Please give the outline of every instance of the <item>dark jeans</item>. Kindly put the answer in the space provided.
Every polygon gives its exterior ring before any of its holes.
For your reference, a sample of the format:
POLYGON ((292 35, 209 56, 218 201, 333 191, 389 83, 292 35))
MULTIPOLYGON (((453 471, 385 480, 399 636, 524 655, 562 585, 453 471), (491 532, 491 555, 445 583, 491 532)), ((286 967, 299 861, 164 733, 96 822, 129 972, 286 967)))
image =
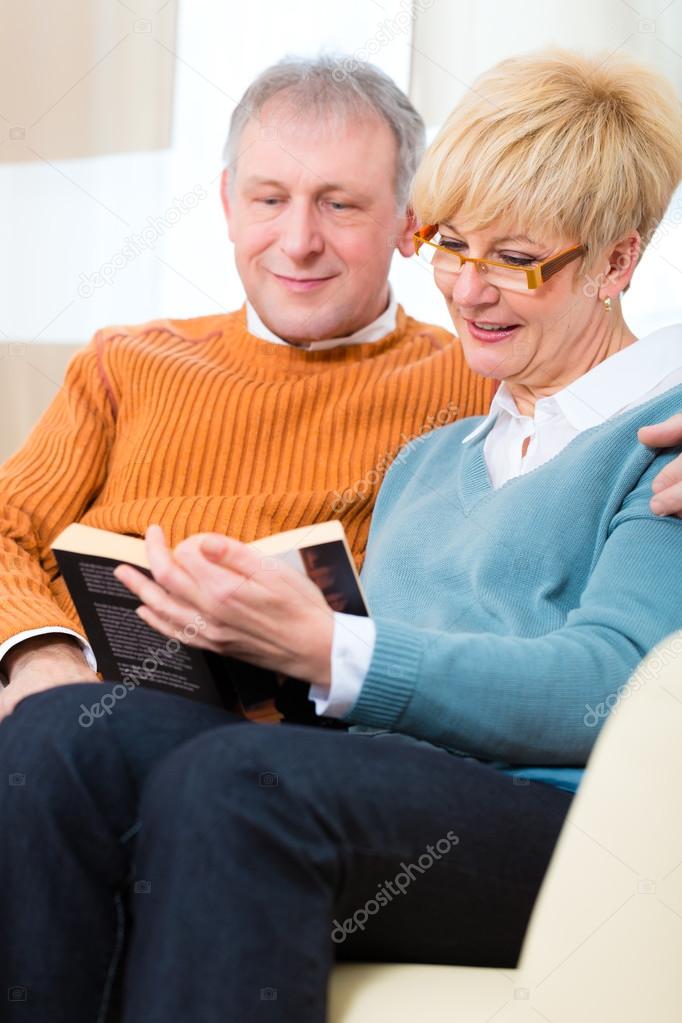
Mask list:
POLYGON ((0 727, 0 975, 0 1019, 29 1023, 95 1023, 120 1017, 126 1023, 209 1023, 277 1021, 324 1023, 328 974, 335 959, 515 966, 532 906, 572 796, 542 783, 523 783, 473 759, 453 755, 403 735, 360 735, 298 726, 256 725, 186 699, 140 690, 129 693, 98 720, 80 716, 112 686, 75 685, 28 697, 0 727))

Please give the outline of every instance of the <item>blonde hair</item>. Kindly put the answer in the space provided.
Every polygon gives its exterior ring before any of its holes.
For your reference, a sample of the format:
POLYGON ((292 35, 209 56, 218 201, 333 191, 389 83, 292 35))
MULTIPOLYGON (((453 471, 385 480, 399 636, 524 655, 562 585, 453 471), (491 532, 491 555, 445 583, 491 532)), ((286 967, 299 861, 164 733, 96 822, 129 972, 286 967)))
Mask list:
POLYGON ((482 229, 500 218, 532 234, 548 234, 587 246, 582 268, 590 265, 594 255, 636 228, 646 246, 663 216, 682 175, 682 107, 670 83, 655 72, 627 58, 589 58, 563 50, 550 50, 504 60, 480 77, 454 109, 420 163, 413 185, 412 204, 421 223, 438 224, 456 217, 459 229, 482 229))

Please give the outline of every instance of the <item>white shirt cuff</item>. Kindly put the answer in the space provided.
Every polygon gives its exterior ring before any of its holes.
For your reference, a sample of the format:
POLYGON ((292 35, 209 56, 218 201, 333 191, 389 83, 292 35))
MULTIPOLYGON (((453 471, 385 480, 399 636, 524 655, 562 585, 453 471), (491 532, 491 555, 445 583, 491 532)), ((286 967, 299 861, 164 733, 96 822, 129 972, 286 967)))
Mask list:
POLYGON ((329 688, 315 685, 310 685, 309 698, 314 701, 316 714, 337 718, 344 716, 356 702, 369 668, 375 644, 376 628, 371 618, 334 612, 334 629, 331 662, 331 684, 329 688))
POLYGON ((15 646, 21 642, 38 636, 52 634, 60 634, 72 636, 79 642, 88 665, 93 671, 97 671, 97 663, 94 653, 88 643, 75 631, 64 627, 55 627, 57 626, 26 630, 11 637, 0 645, 0 673, 2 669, 2 662, 7 653, 15 646))

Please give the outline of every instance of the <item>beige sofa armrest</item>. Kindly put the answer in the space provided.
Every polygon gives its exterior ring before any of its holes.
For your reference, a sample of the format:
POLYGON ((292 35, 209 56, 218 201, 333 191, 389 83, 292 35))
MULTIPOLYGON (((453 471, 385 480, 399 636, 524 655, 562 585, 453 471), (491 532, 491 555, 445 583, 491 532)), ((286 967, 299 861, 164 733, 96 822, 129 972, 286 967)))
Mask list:
POLYGON ((330 989, 329 1023, 537 1023, 544 1018, 552 1023, 679 1023, 682 1016, 682 661, 682 631, 667 638, 641 664, 603 728, 563 828, 530 921, 518 970, 509 971, 414 965, 339 965, 333 972, 330 989))

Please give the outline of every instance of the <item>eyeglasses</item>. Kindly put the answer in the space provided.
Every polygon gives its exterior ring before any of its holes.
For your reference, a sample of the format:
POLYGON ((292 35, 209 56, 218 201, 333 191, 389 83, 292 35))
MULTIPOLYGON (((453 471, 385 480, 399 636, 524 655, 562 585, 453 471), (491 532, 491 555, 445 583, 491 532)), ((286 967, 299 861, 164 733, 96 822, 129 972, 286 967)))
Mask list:
POLYGON ((436 225, 428 225, 418 230, 413 236, 415 251, 421 262, 426 263, 437 274, 459 274, 466 263, 472 263, 490 284, 498 288, 518 291, 535 290, 567 265, 584 254, 585 248, 581 245, 565 250, 546 260, 527 266, 518 266, 508 263, 481 259, 462 255, 457 249, 453 248, 454 240, 443 238, 436 225))

